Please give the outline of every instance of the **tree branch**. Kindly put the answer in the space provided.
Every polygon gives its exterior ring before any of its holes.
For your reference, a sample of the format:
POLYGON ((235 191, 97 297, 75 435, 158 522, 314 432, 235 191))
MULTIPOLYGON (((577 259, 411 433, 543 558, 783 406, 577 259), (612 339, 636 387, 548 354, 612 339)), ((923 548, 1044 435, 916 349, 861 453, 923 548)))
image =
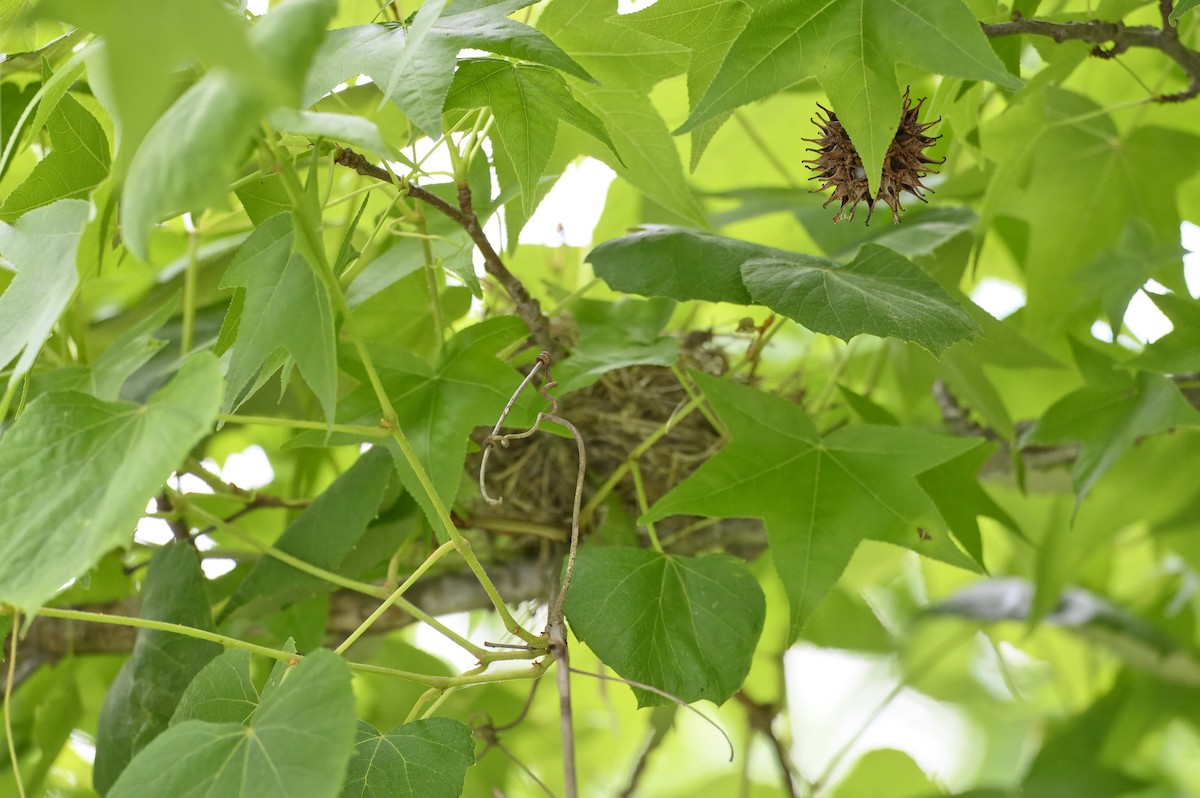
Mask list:
MULTIPOLYGON (((410 196, 434 208, 463 228, 467 233, 483 257, 485 271, 498 281, 513 301, 518 315, 529 329, 534 340, 540 347, 552 352, 557 351, 550 333, 548 320, 542 312, 538 301, 532 297, 518 278, 509 271, 488 239, 474 210, 470 188, 465 184, 457 185, 459 209, 430 191, 410 183, 398 186, 410 196)), ((392 175, 385 169, 368 162, 365 157, 349 148, 335 151, 334 162, 354 170, 358 174, 393 184, 392 175)))
POLYGON ((1170 24, 1168 19, 1172 6, 1171 0, 1160 0, 1159 6, 1163 21, 1162 28, 1147 25, 1128 27, 1122 22, 1096 19, 1084 22, 1055 22, 1027 18, 1015 11, 1011 22, 980 25, 989 38, 1025 34, 1049 37, 1059 44, 1072 39, 1097 45, 1090 52, 1095 58, 1111 59, 1131 48, 1146 48, 1159 50, 1178 64, 1183 70, 1189 81, 1188 89, 1180 92, 1152 97, 1155 103, 1178 103, 1200 96, 1200 53, 1189 49, 1180 41, 1177 29, 1170 24))

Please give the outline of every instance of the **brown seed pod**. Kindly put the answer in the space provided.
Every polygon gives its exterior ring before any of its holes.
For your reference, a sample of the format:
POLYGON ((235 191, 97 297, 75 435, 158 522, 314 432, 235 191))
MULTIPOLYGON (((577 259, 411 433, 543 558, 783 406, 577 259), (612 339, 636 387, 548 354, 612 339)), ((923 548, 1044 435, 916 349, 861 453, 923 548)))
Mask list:
POLYGON ((835 190, 822 207, 838 201, 841 206, 832 221, 852 220, 857 203, 864 202, 868 205, 868 225, 876 203, 881 201, 891 208, 894 224, 900 221, 901 202, 899 193, 906 191, 925 203, 923 192, 931 190, 920 181, 930 172, 928 164, 943 164, 945 159, 931 160, 923 153, 941 136, 927 137, 924 132, 941 120, 922 123, 917 119, 924 97, 913 106, 906 88, 898 129, 885 156, 879 191, 872 198, 862 161, 850 138, 834 112, 818 104, 827 118, 818 115, 813 121, 820 129, 820 139, 803 139, 818 146, 807 150, 817 154, 816 158, 804 161, 815 174, 810 179, 823 181, 815 193, 830 188, 835 190))

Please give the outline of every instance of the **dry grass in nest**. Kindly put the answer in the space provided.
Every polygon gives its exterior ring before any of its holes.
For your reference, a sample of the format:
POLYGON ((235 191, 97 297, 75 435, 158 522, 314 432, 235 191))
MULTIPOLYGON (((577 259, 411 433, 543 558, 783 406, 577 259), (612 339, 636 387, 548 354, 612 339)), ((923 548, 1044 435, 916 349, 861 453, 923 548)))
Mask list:
MULTIPOLYGON (((623 464, 630 453, 679 412, 691 399, 670 368, 638 366, 608 372, 594 385, 560 398, 558 414, 575 424, 585 441, 588 463, 583 499, 585 507, 598 488, 623 464)), ((492 506, 479 499, 471 507, 472 526, 515 533, 526 523, 562 532, 563 539, 569 534, 577 470, 577 453, 574 441, 544 432, 525 440, 513 440, 507 449, 493 450, 487 477, 488 493, 503 498, 503 504, 492 506)), ((719 450, 723 438, 698 410, 681 418, 637 461, 648 504, 653 504, 719 450)), ((641 516, 632 474, 626 473, 611 492, 628 518, 641 516)), ((690 352, 687 365, 713 372, 724 371, 724 358, 715 352, 690 352)), ((662 540, 696 523, 695 518, 681 516, 663 520, 655 526, 662 540)), ((747 521, 708 523, 703 539, 720 534, 722 526, 748 527, 747 521)), ((584 537, 601 527, 605 515, 603 507, 581 530, 584 537)), ((476 478, 481 455, 477 452, 468 459, 467 472, 476 478)), ((480 427, 473 439, 479 444, 491 430, 480 427)), ((749 522, 750 528, 761 529, 759 522, 749 522)))

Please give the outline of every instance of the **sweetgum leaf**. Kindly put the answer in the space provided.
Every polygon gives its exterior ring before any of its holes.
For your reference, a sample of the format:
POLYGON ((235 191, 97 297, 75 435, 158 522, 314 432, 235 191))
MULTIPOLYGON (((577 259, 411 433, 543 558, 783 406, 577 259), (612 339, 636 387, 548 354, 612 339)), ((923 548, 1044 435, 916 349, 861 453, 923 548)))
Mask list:
POLYGON ((51 393, 33 400, 0 440, 0 600, 23 609, 34 609, 50 598, 64 583, 88 570, 109 548, 127 545, 148 501, 196 443, 211 430, 221 403, 222 380, 216 359, 209 353, 196 353, 185 362, 176 376, 143 406, 124 402, 105 402, 77 392, 51 393))
POLYGON ((873 193, 878 188, 884 157, 895 134, 901 111, 901 92, 895 76, 898 62, 934 72, 976 80, 988 80, 1007 88, 1020 88, 1021 82, 1007 72, 989 45, 975 17, 962 0, 928 3, 923 0, 838 0, 817 4, 802 0, 776 0, 759 7, 730 49, 718 73, 679 131, 684 132, 743 105, 780 92, 810 76, 816 76, 862 158, 873 193))
POLYGON ((304 657, 274 689, 267 691, 246 724, 189 720, 173 725, 137 755, 108 794, 111 798, 160 798, 164 796, 204 796, 208 798, 334 798, 339 794, 345 769, 353 753, 355 719, 349 669, 341 658, 329 651, 317 651, 304 657))
POLYGON ((63 96, 48 118, 46 127, 50 136, 52 149, 34 168, 27 178, 9 194, 0 210, 0 220, 10 221, 35 208, 42 207, 61 199, 83 198, 106 177, 109 171, 110 157, 108 140, 100 123, 76 100, 68 94, 63 96))
POLYGON ((408 43, 413 31, 392 23, 355 26, 331 31, 318 52, 304 92, 303 105, 312 104, 339 83, 364 73, 424 132, 436 138, 442 131, 442 109, 452 83, 457 55, 464 48, 478 49, 544 65, 586 80, 592 77, 542 32, 506 16, 531 3, 523 1, 496 3, 477 8, 455 2, 434 18, 425 34, 410 52, 408 43), (393 82, 393 74, 399 65, 403 79, 393 82), (397 60, 400 53, 409 53, 403 65, 397 60))
POLYGON ((1084 367, 1085 357, 1108 362, 1086 366, 1091 370, 1107 364, 1108 373, 1099 374, 1100 380, 1089 378, 1088 384, 1064 397, 1051 406, 1021 440, 1021 446, 1079 443, 1081 449, 1072 469, 1077 508, 1097 480, 1140 438, 1165 432, 1177 426, 1200 424, 1200 412, 1191 406, 1170 379, 1148 372, 1126 373, 1098 354, 1075 343, 1076 360, 1084 367))
POLYGON ((525 213, 531 213, 537 199, 537 185, 550 159, 560 120, 568 123, 602 142, 611 150, 614 146, 600 120, 575 100, 561 75, 548 67, 518 64, 494 59, 470 59, 461 61, 445 104, 447 111, 489 107, 492 111, 497 139, 514 168, 522 191, 525 213))
POLYGON ((722 518, 755 517, 764 518, 773 559, 786 588, 791 608, 791 635, 793 639, 843 571, 861 539, 872 539, 892 543, 973 571, 974 563, 955 546, 935 505, 915 477, 974 448, 978 442, 939 436, 903 427, 846 426, 822 438, 802 408, 783 399, 695 372, 694 377, 732 437, 720 452, 651 507, 642 520, 652 522, 674 514, 695 514, 722 518))
MULTIPOLYGON (((323 492, 287 528, 274 544, 277 549, 326 570, 336 570, 361 537, 369 522, 375 517, 393 471, 392 459, 385 448, 376 446, 364 454, 323 492)), ((222 619, 238 611, 253 612, 261 617, 271 610, 315 596, 332 589, 332 585, 271 558, 263 558, 256 563, 222 609, 222 619)))
POLYGON ((1200 370, 1200 302, 1174 294, 1163 294, 1149 293, 1149 297, 1172 323, 1173 330, 1161 338, 1147 345, 1142 352, 1126 363, 1130 366, 1164 373, 1181 374, 1200 370))
POLYGON ((384 735, 367 722, 359 721, 354 755, 347 770, 346 783, 339 798, 373 798, 378 795, 393 798, 457 798, 462 792, 466 772, 475 762, 473 737, 468 727, 454 719, 438 717, 403 724, 384 735))
MULTIPOLYGON (((130 250, 141 259, 148 259, 150 229, 164 217, 205 207, 224 198, 238 162, 262 115, 273 107, 275 100, 241 72, 218 66, 186 90, 152 126, 130 164, 122 199, 120 217, 123 237, 130 250)), ((297 85, 306 73, 312 57, 336 8, 336 0, 290 0, 277 6, 251 29, 250 40, 255 49, 297 85)))
POLYGON ((295 237, 293 217, 285 213, 272 217, 256 229, 230 264, 220 284, 222 288, 244 287, 246 293, 227 375, 229 390, 226 400, 226 408, 236 408, 279 364, 270 357, 282 348, 292 357, 320 402, 327 418, 332 419, 335 411, 337 372, 333 310, 325 285, 302 255, 294 250, 295 237), (275 366, 263 375, 264 363, 275 366))
POLYGON ((812 256, 794 255, 788 258, 754 258, 740 267, 744 282, 753 299, 817 332, 848 340, 861 332, 915 342, 936 355, 948 345, 973 337, 980 331, 973 319, 930 277, 905 257, 876 244, 865 244, 853 261, 845 265, 812 256))
MULTIPOLYGON (((743 0, 660 0, 651 6, 634 13, 617 16, 615 23, 690 49, 691 55, 687 73, 688 97, 693 106, 698 102, 719 70, 731 46, 743 30, 751 14, 752 6, 743 0)), ((691 132, 691 167, 694 171, 705 149, 728 115, 721 115, 699 126, 691 132)))
POLYGON ((918 266, 897 253, 874 244, 864 244, 849 264, 680 228, 654 226, 601 244, 587 256, 597 275, 617 291, 684 300, 695 299, 764 305, 815 331, 847 339, 862 333, 895 337, 921 345, 935 354, 953 343, 974 337, 979 328, 966 311, 918 266))
MULTIPOLYGON (((132 653, 113 682, 99 716, 93 782, 97 791, 105 794, 136 753, 166 729, 185 689, 207 663, 223 651, 219 644, 169 632, 141 628, 132 653)), ((206 580, 194 547, 173 540, 156 553, 148 569, 142 591, 142 618, 213 631, 212 615, 206 592, 206 580)))
POLYGON ((63 200, 27 213, 11 225, 0 221, 0 254, 17 268, 16 276, 0 296, 0 367, 6 367, 17 357, 10 379, 16 379, 26 373, 33 364, 51 330, 73 295, 78 282, 75 255, 89 211, 89 203, 79 200, 63 200))
POLYGON ((661 335, 674 310, 674 303, 668 300, 644 300, 627 299, 615 303, 592 300, 577 300, 571 308, 579 329, 579 344, 573 348, 569 358, 554 368, 554 377, 558 383, 557 392, 564 394, 591 385, 604 374, 615 369, 638 365, 670 366, 674 364, 678 353, 678 341, 673 337, 661 335))
POLYGON ((538 21, 539 27, 579 58, 580 62, 599 79, 601 85, 577 85, 574 96, 602 121, 615 145, 616 157, 603 149, 588 153, 602 160, 647 197, 681 219, 698 226, 705 225, 704 213, 688 184, 676 146, 663 119, 647 94, 657 82, 685 70, 688 60, 688 50, 611 21, 617 12, 617 0, 555 0, 544 9, 538 21))
POLYGON ((174 74, 187 59, 196 59, 208 67, 223 66, 255 81, 261 91, 279 94, 283 77, 251 46, 247 21, 219 3, 190 0, 127 0, 121 3, 96 3, 89 0, 50 0, 39 4, 39 12, 60 18, 104 37, 103 53, 94 53, 88 64, 88 78, 93 87, 101 84, 112 97, 109 109, 117 129, 118 158, 114 171, 120 175, 155 120, 171 100, 174 74))
MULTIPOLYGON (((745 681, 765 618, 766 605, 763 592, 744 562, 724 553, 685 558, 644 549, 609 547, 580 550, 564 611, 573 633, 621 676, 657 687, 686 702, 708 700, 720 704, 729 699, 745 681)), ((633 686, 640 707, 670 703, 667 698, 633 686)))
POLYGON ((190 720, 196 720, 214 723, 245 723, 258 707, 259 695, 250 678, 250 653, 243 649, 229 649, 213 659, 193 678, 180 698, 170 722, 171 726, 190 720))

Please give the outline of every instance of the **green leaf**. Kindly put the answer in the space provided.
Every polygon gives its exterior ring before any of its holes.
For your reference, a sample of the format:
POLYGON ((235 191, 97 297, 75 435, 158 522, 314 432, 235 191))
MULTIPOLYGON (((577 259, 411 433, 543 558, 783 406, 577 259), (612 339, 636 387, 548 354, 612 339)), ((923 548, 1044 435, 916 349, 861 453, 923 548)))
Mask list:
POLYGON ((327 419, 334 418, 337 386, 337 361, 333 312, 327 290, 323 282, 301 254, 293 250, 295 235, 291 214, 279 214, 259 226, 238 252, 221 281, 220 288, 246 288, 245 298, 227 374, 228 392, 225 405, 227 409, 235 408, 248 398, 250 389, 270 373, 262 373, 265 365, 281 347, 292 357, 320 402, 327 419))
POLYGON ((790 600, 792 640, 841 574, 861 539, 872 539, 892 543, 973 571, 973 563, 952 542, 936 506, 919 485, 915 477, 972 449, 977 442, 938 436, 908 428, 849 426, 820 437, 803 409, 783 399, 695 372, 694 378, 732 437, 721 451, 649 509, 642 522, 652 522, 674 514, 764 518, 776 568, 784 582, 790 600))
POLYGON ((893 749, 876 749, 868 752, 856 763, 844 781, 840 782, 830 794, 830 798, 853 798, 871 795, 886 795, 890 798, 927 798, 941 793, 937 787, 907 753, 893 749))
POLYGON ((688 59, 687 50, 610 21, 617 13, 617 0, 556 0, 547 6, 538 20, 539 27, 579 58, 580 62, 601 81, 601 85, 576 85, 575 97, 602 121, 615 145, 616 157, 601 149, 593 153, 646 196, 681 219, 698 226, 705 225, 705 217, 687 181, 679 153, 666 125, 647 93, 656 83, 685 70, 688 59))
POLYGON ((1177 0, 1174 8, 1169 15, 1170 22, 1174 25, 1178 25, 1178 22, 1184 14, 1194 9, 1200 4, 1200 0, 1177 0))
POLYGON ((230 649, 208 662, 187 686, 170 721, 171 726, 190 720, 203 721, 213 723, 246 723, 258 707, 259 695, 250 678, 251 653, 243 649, 230 649))
POLYGON ((399 155, 392 146, 384 141, 375 122, 355 115, 298 111, 287 108, 279 108, 270 115, 271 127, 278 132, 301 135, 314 139, 322 138, 353 145, 391 159, 396 159, 399 155))
MULTIPOLYGON (((371 347, 371 355, 382 382, 397 411, 399 423, 445 506, 451 506, 458 492, 470 434, 477 426, 492 426, 520 381, 520 374, 496 357, 498 352, 529 334, 521 321, 513 317, 496 317, 464 329, 447 342, 437 366, 432 366, 404 349, 371 347)), ((365 375, 353 370, 360 367, 347 359, 343 366, 361 378, 363 385, 339 402, 339 424, 378 424, 379 408, 373 391, 367 386, 365 375)), ((404 488, 417 499, 436 530, 440 525, 416 476, 396 446, 389 443, 404 488)), ((325 445, 325 436, 320 433, 306 433, 295 437, 293 446, 325 445)), ((334 435, 332 443, 351 442, 350 437, 334 435)))
MULTIPOLYGON (((1178 247, 1181 216, 1176 197, 1180 183, 1200 171, 1200 137, 1186 131, 1151 125, 1120 127, 1095 100, 1051 86, 1031 94, 979 128, 985 157, 999 165, 988 184, 980 212, 982 230, 991 230, 998 215, 1028 222, 1028 238, 1019 258, 1028 301, 1022 313, 1023 332, 1032 339, 1043 339, 1073 325, 1096 319, 1097 291, 1079 291, 1081 277, 1087 284, 1095 280, 1088 267, 1116 247, 1119 258, 1122 236, 1132 236, 1131 245, 1144 248, 1138 269, 1144 268, 1147 260, 1158 261, 1160 248, 1178 247), (1168 161, 1160 157, 1163 151, 1177 154, 1168 161), (1080 173, 1094 175, 1092 180, 1079 180, 1080 173), (1086 221, 1081 221, 1080 208, 1087 208, 1086 221)), ((1104 298, 1103 309, 1112 313, 1113 295, 1104 298)), ((1127 274, 1112 288, 1121 289, 1127 274)))
POLYGON ((572 306, 572 311, 579 328, 579 343, 563 363, 554 367, 554 377, 558 383, 557 392, 564 395, 592 384, 603 374, 616 369, 639 365, 672 366, 676 361, 679 345, 675 338, 660 334, 672 315, 676 303, 666 300, 640 300, 626 299, 615 303, 592 300, 578 300, 572 306))
MULTIPOLYGON (((1200 424, 1200 413, 1189 404, 1172 381, 1160 375, 1142 372, 1131 375, 1117 369, 1109 362, 1110 371, 1102 385, 1092 381, 1056 402, 1021 440, 1021 447, 1080 443, 1081 449, 1072 469, 1077 508, 1093 485, 1121 456, 1141 438, 1167 431, 1178 426, 1200 424)), ((1081 346, 1076 345, 1077 362, 1082 357, 1081 346)))
POLYGON ((89 212, 89 203, 78 200, 64 200, 25 214, 12 225, 0 221, 0 254, 17 269, 16 276, 0 296, 0 368, 17 359, 10 379, 16 379, 28 372, 54 325, 71 299, 78 283, 75 255, 89 212))
POLYGON ((276 688, 268 691, 246 724, 189 720, 173 725, 136 756, 109 793, 110 798, 157 798, 183 795, 211 798, 336 798, 341 787, 343 774, 353 753, 355 719, 349 669, 341 658, 329 651, 317 651, 303 658, 276 688))
POLYGON ((1184 374, 1200 370, 1200 302, 1174 294, 1158 294, 1152 293, 1148 295, 1156 306, 1166 315, 1173 325, 1171 332, 1145 347, 1142 352, 1127 362, 1127 366, 1165 373, 1184 374))
POLYGON ((998 446, 994 444, 979 444, 970 450, 917 476, 917 481, 921 487, 933 500, 951 532, 964 549, 982 569, 984 565, 982 537, 977 520, 979 516, 991 517, 1020 535, 1020 526, 983 490, 977 476, 986 461, 996 454, 998 446))
POLYGON ((606 133, 603 123, 575 100, 561 75, 550 68, 490 59, 469 59, 461 61, 445 104, 446 110, 462 110, 487 107, 492 109, 497 139, 514 167, 521 188, 525 212, 530 214, 537 201, 537 186, 553 151, 559 120, 564 121, 592 136, 613 150, 613 144, 606 133))
POLYGON ((354 756, 348 768, 346 782, 339 798, 372 798, 377 795, 392 798, 456 798, 462 793, 466 771, 475 762, 474 743, 470 729, 458 721, 448 718, 431 718, 407 723, 385 734, 365 722, 359 722, 354 756))
POLYGON ((980 330, 972 319, 937 283, 913 263, 897 253, 874 244, 863 245, 855 259, 845 266, 813 256, 795 255, 788 258, 756 258, 741 265, 744 282, 754 300, 800 323, 811 330, 847 340, 862 333, 911 341, 936 354, 949 345, 975 336, 980 330))
POLYGON ((365 25, 331 31, 317 55, 304 92, 303 105, 311 104, 342 82, 364 73, 426 134, 436 138, 442 131, 442 108, 452 83, 457 55, 464 48, 478 49, 542 64, 590 81, 592 77, 540 31, 506 16, 529 2, 495 4, 479 8, 454 4, 433 19, 424 36, 410 49, 407 41, 412 31, 393 23, 365 25))
POLYGON ((132 531, 149 498, 157 493, 165 479, 203 436, 210 432, 220 405, 222 381, 216 359, 207 352, 189 357, 176 376, 143 406, 120 402, 103 402, 85 394, 67 392, 44 395, 31 402, 0 440, 0 600, 26 610, 41 606, 67 581, 85 572, 108 549, 130 543, 132 531))
MULTIPOLYGON (((121 228, 126 245, 138 257, 147 261, 150 229, 163 218, 214 204, 224 199, 238 162, 245 155, 245 146, 271 104, 243 74, 221 67, 211 70, 188 90, 155 122, 130 164, 121 205, 121 228)), ((256 50, 298 80, 303 75, 336 7, 334 0, 291 0, 271 10, 253 29, 250 38, 256 50)))
MULTIPOLYGON (((693 106, 699 101, 718 72, 733 43, 741 33, 751 15, 751 5, 743 0, 660 0, 650 7, 634 13, 619 16, 613 22, 669 42, 690 48, 691 54, 687 75, 688 97, 693 106)), ((691 135, 691 170, 695 170, 706 147, 728 116, 722 115, 696 128, 691 135)))
POLYGON ((88 382, 88 391, 99 399, 110 401, 117 399, 126 380, 165 346, 167 342, 153 337, 175 313, 180 303, 177 296, 163 304, 115 340, 96 360, 92 368, 88 382))
MULTIPOLYGON (((392 459, 384 447, 375 447, 364 454, 289 525, 274 545, 277 549, 326 570, 337 570, 346 556, 357 544, 370 521, 375 517, 393 471, 392 459), (335 528, 338 534, 329 534, 335 528)), ((332 585, 271 558, 263 558, 256 563, 222 609, 221 617, 226 618, 236 612, 251 612, 260 617, 277 608, 313 597, 331 589, 332 585)))
MULTIPOLYGON (((221 646, 215 643, 164 631, 140 629, 131 657, 126 661, 109 691, 99 717, 93 783, 98 792, 106 793, 135 754, 166 729, 185 689, 207 663, 222 652, 221 646)), ((212 617, 206 591, 206 580, 195 549, 187 543, 173 541, 156 552, 147 572, 142 593, 142 617, 151 620, 169 622, 207 631, 213 631, 212 617)))
MULTIPOLYGON (((103 53, 93 53, 89 65, 89 82, 106 86, 112 97, 111 111, 118 134, 118 175, 122 172, 156 118, 170 102, 174 73, 189 59, 197 59, 209 66, 222 66, 255 80, 260 76, 277 77, 270 64, 255 52, 248 39, 249 27, 243 19, 213 0, 129 0, 119 3, 95 3, 88 0, 49 0, 38 5, 41 13, 63 19, 104 37, 103 53)), ((264 80, 263 90, 273 87, 264 80)))
POLYGON ((602 121, 615 145, 616 157, 607 151, 600 150, 593 154, 605 162, 646 197, 687 223, 702 226, 706 224, 705 214, 686 178, 676 145, 660 114, 643 90, 616 87, 606 84, 601 86, 581 85, 576 88, 577 99, 602 121))
POLYGON ((700 300, 748 305, 754 303, 740 275, 742 264, 754 258, 790 255, 786 252, 738 240, 680 228, 648 225, 629 235, 609 240, 594 248, 586 257, 597 275, 616 291, 641 295, 667 297, 681 301, 700 300))
MULTIPOLYGON (((688 703, 700 700, 723 704, 744 683, 765 619, 765 596, 745 563, 729 555, 711 554, 692 558, 633 548, 613 547, 581 549, 564 610, 573 633, 622 677, 652 685, 688 703)), ((669 703, 662 696, 634 687, 640 707, 669 703)))
POLYGON ((976 80, 988 80, 1007 88, 1020 88, 1021 82, 1008 73, 990 47, 975 17, 962 0, 928 3, 921 0, 833 0, 817 5, 804 0, 777 0, 758 8, 730 49, 721 68, 679 132, 684 132, 738 107, 782 91, 810 76, 816 76, 860 154, 873 192, 878 188, 884 157, 896 131, 901 112, 901 92, 895 75, 899 62, 933 72, 976 80))
POLYGON ((647 90, 660 81, 685 71, 689 58, 687 49, 678 45, 666 44, 662 40, 620 24, 614 24, 618 9, 618 0, 555 0, 543 8, 538 20, 539 28, 577 58, 604 86, 647 90))
POLYGON ((68 94, 61 98, 47 122, 51 143, 51 151, 39 161, 27 178, 10 193, 0 211, 0 220, 10 221, 33 209, 42 207, 61 199, 84 198, 108 175, 110 160, 108 140, 101 125, 81 104, 68 94))
POLYGON ((814 330, 847 340, 860 333, 895 337, 917 343, 935 354, 954 342, 968 339, 979 332, 976 323, 933 279, 901 255, 873 244, 864 245, 850 264, 842 265, 830 260, 678 228, 654 227, 603 243, 588 255, 597 275, 617 291, 684 300, 698 299, 764 305, 814 330))

